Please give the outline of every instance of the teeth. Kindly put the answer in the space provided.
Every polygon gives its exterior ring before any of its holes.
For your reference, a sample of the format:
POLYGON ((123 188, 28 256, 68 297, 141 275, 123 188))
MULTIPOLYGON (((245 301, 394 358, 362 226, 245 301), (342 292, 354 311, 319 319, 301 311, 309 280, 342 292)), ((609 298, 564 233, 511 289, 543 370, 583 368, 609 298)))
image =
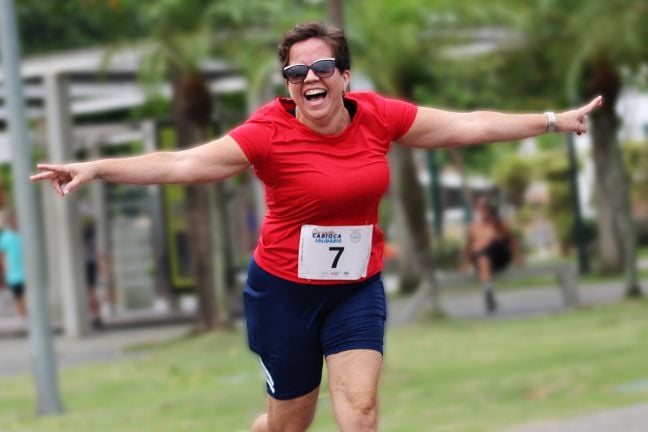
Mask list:
POLYGON ((305 92, 305 96, 311 96, 318 95, 326 93, 326 91, 322 89, 312 89, 305 92))

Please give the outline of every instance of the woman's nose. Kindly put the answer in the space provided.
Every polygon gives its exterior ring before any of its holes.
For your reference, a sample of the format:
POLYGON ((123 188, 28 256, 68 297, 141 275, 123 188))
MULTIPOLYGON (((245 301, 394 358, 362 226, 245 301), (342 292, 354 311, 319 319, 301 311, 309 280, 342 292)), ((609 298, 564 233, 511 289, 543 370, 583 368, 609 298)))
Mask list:
POLYGON ((316 81, 320 79, 313 71, 313 70, 309 68, 306 76, 304 80, 304 82, 313 81, 315 80, 316 81))

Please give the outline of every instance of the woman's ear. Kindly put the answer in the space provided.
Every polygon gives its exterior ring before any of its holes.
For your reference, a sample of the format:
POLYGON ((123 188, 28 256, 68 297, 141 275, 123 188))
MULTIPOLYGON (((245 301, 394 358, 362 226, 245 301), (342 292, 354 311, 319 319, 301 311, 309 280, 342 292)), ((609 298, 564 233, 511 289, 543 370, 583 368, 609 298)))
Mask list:
POLYGON ((348 69, 341 73, 342 78, 343 78, 345 83, 343 91, 344 92, 348 91, 349 89, 350 84, 351 80, 351 71, 348 69))

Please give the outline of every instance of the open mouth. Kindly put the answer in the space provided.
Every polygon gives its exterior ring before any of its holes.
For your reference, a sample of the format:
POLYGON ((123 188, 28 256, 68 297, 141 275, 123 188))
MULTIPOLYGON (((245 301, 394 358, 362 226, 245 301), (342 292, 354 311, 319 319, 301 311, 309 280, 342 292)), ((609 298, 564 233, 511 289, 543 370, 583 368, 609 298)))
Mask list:
POLYGON ((323 89, 312 89, 305 92, 304 96, 308 102, 323 100, 327 96, 327 91, 323 89))

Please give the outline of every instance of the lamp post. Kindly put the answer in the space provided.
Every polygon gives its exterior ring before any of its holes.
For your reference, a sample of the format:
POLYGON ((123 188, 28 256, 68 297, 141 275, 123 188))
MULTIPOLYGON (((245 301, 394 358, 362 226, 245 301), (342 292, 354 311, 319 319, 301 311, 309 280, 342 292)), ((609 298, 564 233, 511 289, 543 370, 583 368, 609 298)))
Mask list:
POLYGON ((15 9, 13 0, 0 0, 0 27, 1 49, 4 78, 5 102, 7 107, 8 125, 11 144, 14 192, 20 233, 23 241, 23 257, 26 264, 26 291, 28 307, 29 337, 33 359, 34 372, 37 394, 37 414, 54 414, 62 412, 62 405, 60 400, 44 276, 45 260, 42 244, 43 238, 37 202, 36 188, 28 180, 31 163, 31 148, 27 133, 27 127, 21 75, 19 71, 20 57, 15 9))

